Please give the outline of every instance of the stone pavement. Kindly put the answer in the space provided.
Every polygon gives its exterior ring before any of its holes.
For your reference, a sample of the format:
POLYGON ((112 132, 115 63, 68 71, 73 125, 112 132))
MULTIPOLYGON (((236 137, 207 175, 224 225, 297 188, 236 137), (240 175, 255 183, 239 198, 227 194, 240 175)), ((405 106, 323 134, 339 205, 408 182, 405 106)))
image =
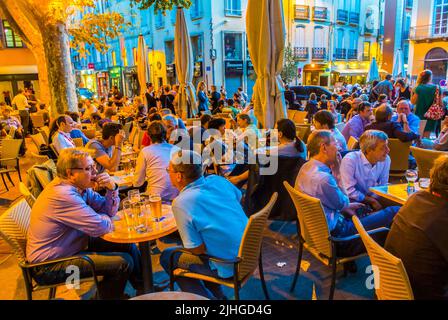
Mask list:
MULTIPOLYGON (((294 275, 297 258, 297 245, 296 228, 294 224, 277 221, 272 221, 266 231, 263 243, 263 263, 268 289, 271 299, 282 300, 310 300, 314 299, 323 300, 328 299, 331 275, 330 269, 324 266, 305 251, 303 256, 301 273, 294 292, 290 293, 289 289, 294 275)), ((16 260, 9 247, 4 241, 0 239, 0 300, 19 300, 26 299, 26 295, 21 272, 16 260)), ((357 260, 358 273, 343 277, 342 271, 338 271, 338 279, 336 284, 335 299, 342 300, 360 300, 373 299, 373 290, 368 290, 365 285, 368 275, 365 271, 369 263, 368 257, 357 260)), ((56 299, 77 300, 85 300, 90 298, 95 290, 90 283, 81 284, 80 290, 71 290, 64 287, 58 287, 56 299)), ((265 299, 257 271, 240 291, 240 299, 261 300, 265 299)), ((15 201, 21 197, 18 188, 18 175, 16 174, 12 176, 16 187, 12 187, 8 182, 10 189, 9 193, 1 184, 0 195, 0 215, 15 201)), ((163 271, 158 261, 159 255, 154 253, 153 258, 154 277, 156 282, 168 279, 168 275, 163 271)), ((35 162, 28 152, 20 161, 22 177, 26 177, 26 170, 35 162)), ((34 294, 33 299, 47 299, 48 291, 44 290, 34 294)), ((233 290, 225 287, 224 291, 229 298, 233 298, 233 290)), ((158 242, 158 246, 161 250, 174 244, 158 242)), ((134 292, 130 285, 127 289, 127 293, 132 296, 134 292)), ((33 149, 32 143, 27 139, 28 151, 33 149)))

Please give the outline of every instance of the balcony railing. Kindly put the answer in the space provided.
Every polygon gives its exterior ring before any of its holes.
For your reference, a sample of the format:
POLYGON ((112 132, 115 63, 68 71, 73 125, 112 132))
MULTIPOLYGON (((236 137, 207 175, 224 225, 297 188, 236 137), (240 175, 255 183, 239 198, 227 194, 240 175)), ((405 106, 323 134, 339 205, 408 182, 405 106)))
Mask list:
POLYGON ((348 11, 346 10, 338 9, 337 12, 337 16, 336 21, 337 23, 346 24, 348 21, 348 11))
POLYGON ((300 20, 305 20, 309 19, 310 15, 310 7, 305 5, 295 5, 295 19, 300 20))
POLYGON ((359 13, 354 12, 350 12, 349 19, 349 24, 352 25, 357 26, 359 25, 360 15, 359 13))
POLYGON ((339 60, 345 60, 347 56, 347 52, 346 49, 338 48, 336 48, 334 54, 334 59, 339 60))
POLYGON ((328 8, 324 7, 313 7, 313 20, 318 21, 327 21, 328 19, 328 8))
POLYGON ((307 47, 294 47, 294 57, 299 60, 307 60, 309 57, 309 48, 307 47))
POLYGON ((436 25, 432 24, 434 25, 429 25, 413 27, 410 30, 409 39, 415 41, 444 39, 448 38, 448 24, 440 25, 441 24, 436 25))
POLYGON ((358 58, 358 50, 356 49, 348 49, 347 52, 347 59, 350 60, 357 60, 358 58))
POLYGON ((327 52, 326 48, 320 48, 315 47, 312 51, 312 59, 315 60, 326 60, 327 58, 327 52))

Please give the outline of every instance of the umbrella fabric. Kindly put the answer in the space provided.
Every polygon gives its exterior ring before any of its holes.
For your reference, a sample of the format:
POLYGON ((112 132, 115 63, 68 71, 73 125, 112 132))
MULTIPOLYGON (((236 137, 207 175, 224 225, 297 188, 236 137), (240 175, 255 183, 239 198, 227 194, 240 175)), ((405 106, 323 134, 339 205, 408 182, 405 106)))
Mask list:
POLYGON ((149 77, 148 58, 146 46, 145 41, 143 35, 139 35, 138 41, 137 58, 137 71, 138 79, 140 87, 140 96, 144 96, 146 88, 146 84, 148 81, 149 77))
POLYGON ((406 75, 405 76, 404 65, 404 60, 403 53, 401 49, 398 49, 395 54, 394 59, 393 71, 392 74, 394 78, 400 77, 404 78, 406 75))
POLYGON ((379 80, 380 78, 378 68, 375 57, 373 57, 371 62, 369 71, 367 77, 367 82, 372 82, 375 80, 379 80))
POLYGON ((196 104, 196 97, 194 88, 192 83, 193 75, 193 65, 192 67, 193 60, 192 47, 183 9, 182 7, 178 7, 176 19, 174 46, 176 71, 180 87, 179 86, 178 99, 178 115, 184 119, 193 117, 199 112, 196 104))
POLYGON ((248 0, 246 19, 246 27, 249 51, 252 62, 257 78, 253 91, 254 109, 255 115, 264 128, 273 128, 276 121, 282 118, 286 118, 286 104, 284 98, 284 85, 280 75, 283 68, 284 53, 285 47, 285 25, 283 13, 282 0, 248 0))

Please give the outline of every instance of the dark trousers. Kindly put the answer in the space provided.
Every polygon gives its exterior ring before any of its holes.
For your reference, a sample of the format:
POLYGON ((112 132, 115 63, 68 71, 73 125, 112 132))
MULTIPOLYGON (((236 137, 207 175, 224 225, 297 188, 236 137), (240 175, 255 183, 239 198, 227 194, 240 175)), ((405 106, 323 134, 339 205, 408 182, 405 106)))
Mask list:
MULTIPOLYGON (((390 227, 394 218, 400 207, 396 206, 392 206, 371 214, 360 219, 361 223, 367 231, 383 227, 390 227)), ((346 243, 338 243, 336 248, 338 257, 354 256, 365 252, 366 250, 360 238, 346 243)), ((352 220, 345 219, 338 222, 338 223, 334 230, 331 231, 332 236, 340 238, 352 236, 358 233, 352 221, 352 220)), ((381 245, 384 245, 387 235, 386 233, 379 233, 371 237, 381 245)))
POLYGON ((23 131, 25 136, 31 132, 29 132, 30 128, 30 118, 28 110, 19 110, 20 120, 21 118, 21 123, 23 127, 23 131))
MULTIPOLYGON (((176 281, 182 291, 193 293, 212 299, 224 299, 225 296, 222 290, 221 285, 209 282, 182 277, 177 277, 176 281)), ((178 253, 175 253, 173 264, 173 269, 180 268, 189 270, 193 272, 214 277, 218 277, 217 271, 210 268, 208 260, 199 258, 199 257, 187 254, 178 253)), ((170 260, 171 252, 179 247, 172 247, 163 251, 160 258, 160 263, 164 270, 169 274, 170 266, 170 260)))
MULTIPOLYGON (((87 250, 79 253, 81 255, 87 255, 94 263, 97 276, 102 276, 103 278, 98 284, 98 290, 102 299, 118 299, 122 297, 126 284, 127 280, 130 280, 135 289, 140 289, 142 284, 141 275, 141 269, 140 252, 135 244, 119 244, 108 242, 100 238, 90 238, 87 250)), ((85 260, 75 260, 55 264, 49 267, 39 267, 34 272, 36 281, 45 284, 51 284, 63 282, 73 271, 73 266, 78 267, 80 278, 92 277, 90 265, 85 260)))

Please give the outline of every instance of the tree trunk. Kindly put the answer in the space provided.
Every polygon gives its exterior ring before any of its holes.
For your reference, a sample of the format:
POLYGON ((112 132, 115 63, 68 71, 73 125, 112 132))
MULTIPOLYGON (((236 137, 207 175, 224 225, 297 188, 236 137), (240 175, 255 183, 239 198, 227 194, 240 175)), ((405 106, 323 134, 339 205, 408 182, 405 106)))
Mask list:
POLYGON ((39 100, 40 100, 44 103, 51 107, 51 92, 50 94, 48 75, 46 62, 45 55, 43 47, 39 47, 35 46, 32 51, 37 63, 39 80, 40 94, 39 100))
POLYGON ((43 42, 43 53, 45 57, 49 91, 50 92, 51 110, 52 115, 62 114, 67 111, 78 111, 77 104, 77 99, 75 87, 75 82, 70 59, 70 52, 68 35, 65 27, 62 23, 54 24, 43 21, 41 26, 43 42))

